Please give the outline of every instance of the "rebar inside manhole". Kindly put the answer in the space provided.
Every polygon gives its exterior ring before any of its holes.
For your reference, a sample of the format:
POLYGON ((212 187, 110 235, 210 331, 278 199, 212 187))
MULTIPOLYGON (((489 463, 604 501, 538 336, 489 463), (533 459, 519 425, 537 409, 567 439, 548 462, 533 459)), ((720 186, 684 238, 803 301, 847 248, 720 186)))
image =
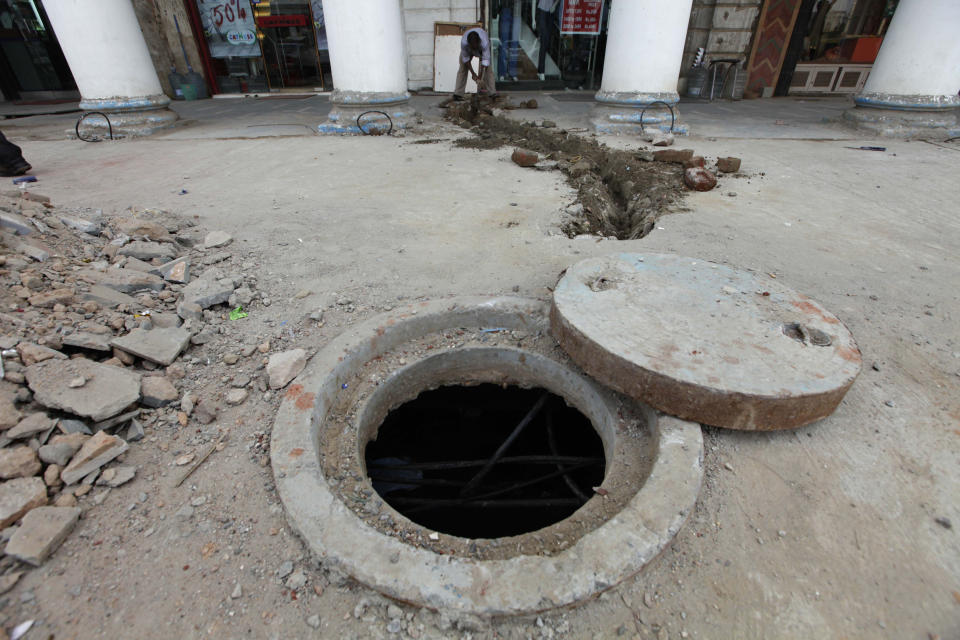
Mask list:
POLYGON ((411 520, 434 531, 472 539, 512 536, 534 531, 565 519, 586 503, 603 480, 605 464, 602 441, 587 418, 561 398, 545 390, 483 384, 476 386, 447 386, 421 393, 417 398, 392 411, 378 430, 377 439, 368 443, 365 453, 367 472, 377 493, 392 507, 411 520))

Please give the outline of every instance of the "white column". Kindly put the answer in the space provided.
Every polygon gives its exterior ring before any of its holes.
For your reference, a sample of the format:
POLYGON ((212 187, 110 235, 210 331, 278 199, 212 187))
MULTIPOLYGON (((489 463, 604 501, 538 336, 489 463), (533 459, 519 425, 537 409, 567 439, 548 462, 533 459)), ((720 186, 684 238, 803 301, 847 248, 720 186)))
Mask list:
MULTIPOLYGON (((679 101, 677 87, 687 28, 693 0, 618 0, 612 4, 611 8, 601 87, 595 98, 601 107, 593 123, 599 131, 628 132, 640 129, 641 111, 648 111, 643 116, 643 125, 664 130, 669 129, 671 120, 670 112, 660 102, 675 106, 679 101)), ((675 132, 685 132, 681 125, 675 125, 675 132)))
POLYGON ((324 0, 324 15, 329 45, 330 61, 335 89, 331 97, 334 107, 329 117, 329 122, 318 127, 320 133, 360 133, 355 119, 364 112, 374 110, 386 113, 389 119, 380 114, 369 114, 360 121, 365 132, 374 129, 385 130, 392 122, 394 128, 405 128, 409 114, 407 110, 408 104, 405 40, 401 9, 399 0, 324 0))
POLYGON ((945 133, 957 130, 957 109, 960 105, 960 4, 959 0, 900 0, 864 89, 853 99, 858 107, 846 113, 845 118, 867 129, 881 134, 907 137, 941 130, 945 133))
MULTIPOLYGON (((115 134, 132 135, 146 135, 175 121, 178 115, 167 108, 170 101, 163 93, 142 32, 130 0, 46 0, 44 6, 81 94, 80 109, 107 113, 115 134)), ((101 118, 89 117, 84 126, 106 129, 106 123, 101 118)))

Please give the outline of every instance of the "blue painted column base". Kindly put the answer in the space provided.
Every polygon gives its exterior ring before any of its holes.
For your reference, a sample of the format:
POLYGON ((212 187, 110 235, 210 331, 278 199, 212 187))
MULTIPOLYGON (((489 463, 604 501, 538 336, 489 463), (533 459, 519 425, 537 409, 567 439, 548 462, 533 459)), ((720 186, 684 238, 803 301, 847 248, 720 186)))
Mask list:
POLYGON ((81 127, 83 136, 93 135, 106 139, 112 130, 114 138, 147 136, 172 126, 179 118, 177 113, 169 109, 170 99, 163 95, 130 98, 82 99, 78 106, 85 112, 98 112, 104 114, 106 118, 92 115, 84 119, 81 127))
POLYGON ((329 135, 356 135, 365 134, 382 135, 391 132, 402 132, 412 127, 417 117, 409 102, 409 94, 398 95, 394 94, 374 94, 350 92, 335 92, 331 99, 333 106, 326 122, 317 126, 318 133, 329 135))
POLYGON ((858 105, 843 112, 842 121, 849 126, 876 136, 907 139, 916 138, 946 138, 960 136, 960 109, 937 110, 927 111, 877 108, 858 105))
POLYGON ((860 94, 854 97, 855 107, 844 112, 842 121, 851 126, 878 136, 901 138, 952 137, 960 135, 960 96, 920 95, 901 95, 871 92, 860 94))
POLYGON ((597 94, 597 100, 591 116, 591 124, 597 133, 628 135, 639 135, 659 132, 666 133, 671 132, 675 135, 685 135, 689 133, 687 125, 681 121, 678 106, 679 99, 677 94, 616 94, 606 95, 601 92, 597 94))

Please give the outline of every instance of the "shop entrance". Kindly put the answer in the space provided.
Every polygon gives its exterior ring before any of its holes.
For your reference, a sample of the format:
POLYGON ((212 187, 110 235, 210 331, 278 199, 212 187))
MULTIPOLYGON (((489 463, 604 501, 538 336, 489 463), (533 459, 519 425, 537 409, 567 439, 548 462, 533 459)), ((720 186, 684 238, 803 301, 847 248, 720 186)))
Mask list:
POLYGON ((549 88, 596 89, 600 82, 609 3, 604 0, 490 0, 490 34, 494 44, 498 85, 502 88, 549 88))
POLYGON ((5 99, 22 102, 38 102, 80 99, 74 80, 42 6, 39 0, 0 0, 0 85, 5 99))
POLYGON ((322 0, 196 0, 199 18, 205 38, 207 51, 215 76, 217 93, 233 93, 331 90, 332 85, 322 4, 322 0))

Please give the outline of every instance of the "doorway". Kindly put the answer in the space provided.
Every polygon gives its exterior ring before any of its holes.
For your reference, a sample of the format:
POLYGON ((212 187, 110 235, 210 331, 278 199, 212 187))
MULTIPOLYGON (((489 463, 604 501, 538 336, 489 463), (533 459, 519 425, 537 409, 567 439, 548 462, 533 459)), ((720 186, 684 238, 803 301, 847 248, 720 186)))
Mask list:
POLYGON ((40 0, 0 0, 0 77, 0 88, 5 99, 18 102, 40 102, 78 100, 80 95, 40 0))
POLYGON ((215 93, 237 93, 327 91, 333 88, 323 11, 322 0, 195 0, 197 8, 194 20, 199 22, 204 35, 205 53, 215 76, 215 93))
POLYGON ((600 79, 609 3, 604 0, 490 0, 490 33, 494 43, 498 84, 505 88, 531 89, 556 88, 595 89, 600 79))

